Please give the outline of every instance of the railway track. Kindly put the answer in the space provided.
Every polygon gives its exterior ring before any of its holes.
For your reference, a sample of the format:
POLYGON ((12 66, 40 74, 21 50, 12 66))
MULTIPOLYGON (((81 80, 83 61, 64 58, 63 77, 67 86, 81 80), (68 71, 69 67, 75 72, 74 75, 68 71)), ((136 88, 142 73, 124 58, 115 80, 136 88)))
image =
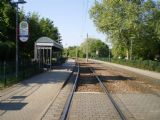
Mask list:
MULTIPOLYGON (((74 97, 77 89, 79 85, 80 77, 81 72, 86 73, 84 72, 88 72, 88 74, 93 78, 94 76, 94 83, 96 79, 97 83, 98 82, 101 89, 100 91, 103 91, 103 98, 105 95, 106 100, 110 105, 111 107, 112 105, 111 109, 115 109, 116 113, 118 117, 115 118, 119 119, 126 120, 126 118, 119 107, 114 100, 108 91, 106 87, 103 83, 102 81, 95 72, 93 68, 87 68, 89 69, 85 71, 81 71, 80 68, 80 66, 78 66, 78 71, 75 79, 74 84, 71 91, 70 95, 69 95, 63 111, 60 120, 67 120, 74 119, 72 120, 80 119, 84 119, 82 118, 71 118, 70 116, 73 114, 71 109, 74 108, 74 99, 75 99, 74 97)), ((104 120, 105 119, 107 118, 104 118, 108 116, 102 115, 104 120)), ((93 120, 94 118, 95 120, 94 115, 88 115, 88 116, 92 116, 93 118, 93 120)), ((101 116, 97 116, 100 118, 101 118, 101 116)), ((100 109, 102 108, 98 108, 96 109, 100 109)), ((87 82, 89 80, 88 78, 87 82)), ((98 96, 97 99, 99 99, 98 96)), ((88 87, 90 88, 89 85, 88 87)), ((100 104, 102 103, 97 103, 100 104)), ((90 107, 92 106, 87 106, 90 107)), ((87 118, 83 118, 86 119, 87 119, 87 118)), ((89 84, 91 84, 90 82, 89 84)), ((87 102, 86 100, 85 102, 87 102)), ((93 105, 92 107, 94 107, 93 105)), ((77 107, 76 109, 78 109, 77 107)), ((87 113, 86 116, 87 117, 87 113)), ((82 110, 83 112, 83 109, 82 110)), ((114 117, 113 118, 114 120, 114 117)))
POLYGON ((66 104, 63 111, 62 115, 60 119, 62 120, 66 120, 67 118, 67 117, 70 107, 74 93, 76 89, 79 75, 79 65, 78 63, 77 70, 77 74, 72 88, 71 93, 70 93, 66 102, 66 104))
MULTIPOLYGON (((140 93, 147 93, 155 95, 159 97, 160 97, 159 91, 160 89, 160 84, 159 80, 152 79, 145 76, 139 75, 135 73, 133 73, 126 71, 121 70, 123 69, 118 70, 109 66, 104 65, 99 63, 98 65, 94 62, 95 63, 91 62, 93 63, 97 70, 96 71, 97 74, 101 74, 101 76, 106 76, 106 72, 110 77, 110 79, 108 76, 107 80, 111 80, 112 81, 116 84, 117 81, 113 79, 115 79, 120 80, 117 82, 124 84, 125 84, 125 88, 127 88, 127 90, 126 91, 123 87, 123 89, 118 89, 118 85, 117 88, 109 90, 109 91, 123 93, 131 93, 135 92, 140 93), (98 69, 101 68, 100 70, 98 69)), ((107 83, 108 82, 104 83, 107 84, 107 83)), ((108 85, 108 86, 112 87, 109 85, 108 85)), ((106 81, 105 79, 104 81, 106 81)))
POLYGON ((44 112, 40 118, 40 120, 44 120, 48 119, 59 120, 61 116, 61 114, 63 111, 65 104, 67 100, 68 96, 70 96, 71 91, 71 87, 72 88, 74 87, 74 83, 75 79, 78 69, 78 67, 75 67, 70 75, 66 81, 64 82, 62 86, 59 90, 56 95, 51 101, 44 111, 44 112))
MULTIPOLYGON (((75 65, 71 63, 72 64, 67 63, 64 67, 62 66, 50 72, 47 72, 43 74, 41 74, 27 80, 21 82, 21 83, 2 91, 0 91, 0 118, 5 120, 16 119, 16 120, 21 119, 29 119, 31 120, 36 119, 38 120, 43 119, 47 112, 53 108, 52 104, 55 105, 54 103, 56 102, 55 98, 60 96, 60 97, 65 98, 62 96, 66 96, 66 91, 69 90, 70 86, 71 86, 71 82, 66 83, 67 79, 72 72, 75 65), (61 94, 58 93, 63 93, 61 94)), ((57 104, 56 108, 58 113, 60 114, 60 104, 57 104)), ((61 99, 62 100, 65 104, 65 100, 61 99)))
MULTIPOLYGON (((103 83, 101 79, 96 75, 95 77, 96 77, 99 82, 101 87, 111 101, 115 108, 119 114, 122 120, 126 120, 126 118, 122 112, 117 104, 110 94, 106 87, 103 83)), ((95 73, 93 69, 90 70, 94 73, 95 73)))
MULTIPOLYGON (((143 87, 144 83, 154 87, 154 84, 156 87, 155 81, 152 85, 152 81, 148 81, 137 79, 135 76, 135 79, 132 79, 133 76, 128 75, 122 71, 111 69, 110 71, 110 67, 103 66, 100 64, 90 62, 86 63, 79 61, 79 65, 77 64, 74 70, 70 76, 68 80, 58 83, 57 89, 55 84, 54 87, 57 91, 55 92, 53 97, 47 98, 48 101, 46 105, 42 107, 42 111, 38 112, 38 119, 45 120, 51 119, 56 120, 89 120, 87 119, 96 120, 109 120, 113 119, 117 120, 122 119, 122 120, 129 119, 159 119, 159 107, 160 103, 159 100, 159 96, 152 92, 150 88, 145 89, 145 93, 139 88, 143 87), (132 88, 136 88, 138 85, 138 89, 133 90, 132 88), (141 86, 139 83, 139 81, 143 83, 141 86), (127 86, 127 91, 124 90, 127 86), (118 85, 122 88, 114 88, 119 87, 118 85), (119 84, 113 85, 120 82, 119 84)), ((44 88, 43 81, 38 79, 35 83, 43 83, 41 84, 33 84, 26 86, 27 84, 24 83, 24 86, 19 86, 9 90, 3 92, 0 96, 0 108, 5 105, 7 106, 11 104, 24 105, 27 103, 28 98, 30 99, 32 95, 36 95, 36 91, 38 90, 43 92, 44 88)), ((0 112, 0 116, 7 114, 7 109, 2 109, 0 112)), ((43 105, 36 101, 33 105, 39 106, 43 105)), ((50 91, 46 91, 46 93, 53 94, 50 88, 50 91)), ((46 87, 53 88, 52 84, 46 87)), ((47 81, 50 82, 50 80, 47 81)))

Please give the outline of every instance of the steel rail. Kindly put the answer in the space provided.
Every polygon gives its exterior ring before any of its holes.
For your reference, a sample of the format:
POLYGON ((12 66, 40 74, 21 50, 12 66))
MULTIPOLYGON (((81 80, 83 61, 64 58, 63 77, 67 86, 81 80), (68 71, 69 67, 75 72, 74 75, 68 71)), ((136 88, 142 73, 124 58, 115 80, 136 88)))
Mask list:
POLYGON ((66 103, 63 111, 61 116, 60 120, 66 120, 68 116, 68 113, 70 109, 70 107, 74 93, 76 89, 78 79, 79 75, 79 65, 78 63, 77 68, 78 68, 76 78, 73 86, 69 96, 66 103))
MULTIPOLYGON (((117 104, 113 98, 110 94, 106 87, 97 75, 95 75, 95 76, 99 82, 101 87, 102 87, 103 90, 109 98, 112 103, 119 114, 122 120, 127 120, 123 113, 122 112, 117 104)), ((94 68, 90 68, 90 70, 94 73, 96 72, 92 69, 94 68)))
POLYGON ((45 109, 43 113, 39 118, 41 119, 39 120, 42 120, 47 113, 50 108, 60 93, 67 83, 73 74, 75 70, 75 66, 73 69, 73 70, 69 75, 60 88, 56 94, 55 98, 54 96, 51 101, 45 109))

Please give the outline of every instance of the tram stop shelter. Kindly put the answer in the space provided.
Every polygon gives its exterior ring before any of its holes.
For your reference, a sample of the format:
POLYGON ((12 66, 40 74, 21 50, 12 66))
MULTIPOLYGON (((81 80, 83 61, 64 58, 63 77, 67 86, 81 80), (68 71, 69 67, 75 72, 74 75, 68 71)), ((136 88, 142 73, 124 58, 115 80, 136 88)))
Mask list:
POLYGON ((52 58, 55 57, 53 58, 57 58, 61 57, 61 55, 63 47, 62 45, 56 42, 50 38, 46 37, 42 37, 40 38, 35 42, 34 51, 34 58, 38 63, 39 61, 39 67, 42 68, 50 68, 51 70, 52 64, 52 58))

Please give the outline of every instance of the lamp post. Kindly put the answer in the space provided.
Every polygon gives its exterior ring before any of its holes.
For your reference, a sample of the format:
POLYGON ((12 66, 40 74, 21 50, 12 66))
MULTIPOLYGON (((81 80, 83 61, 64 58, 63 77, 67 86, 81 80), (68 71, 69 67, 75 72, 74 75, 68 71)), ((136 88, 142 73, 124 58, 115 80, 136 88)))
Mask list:
POLYGON ((23 0, 19 0, 15 2, 14 1, 12 2, 16 7, 16 78, 18 78, 18 4, 23 4, 27 2, 23 0))

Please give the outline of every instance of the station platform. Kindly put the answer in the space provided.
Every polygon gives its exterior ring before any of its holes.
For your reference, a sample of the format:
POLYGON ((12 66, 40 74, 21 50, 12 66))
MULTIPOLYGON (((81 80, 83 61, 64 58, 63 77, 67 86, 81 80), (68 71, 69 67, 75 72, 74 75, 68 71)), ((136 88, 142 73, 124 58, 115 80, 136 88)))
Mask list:
POLYGON ((42 116, 46 110, 48 106, 54 99, 61 88, 63 84, 72 72, 73 69, 75 65, 75 61, 73 60, 68 60, 66 63, 50 71, 37 75, 13 86, 4 90, 0 91, 0 119, 3 120, 40 120, 42 116))

